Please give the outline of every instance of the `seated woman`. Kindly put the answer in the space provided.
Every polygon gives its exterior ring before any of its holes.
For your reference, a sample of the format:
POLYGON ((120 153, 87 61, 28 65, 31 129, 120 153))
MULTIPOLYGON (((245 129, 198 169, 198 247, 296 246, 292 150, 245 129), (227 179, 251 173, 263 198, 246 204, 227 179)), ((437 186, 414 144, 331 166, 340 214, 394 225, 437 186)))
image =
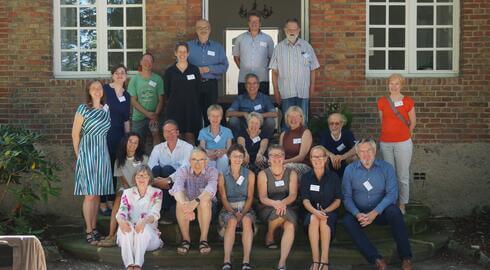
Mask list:
POLYGON ((312 134, 309 129, 304 126, 305 121, 304 118, 304 114, 301 108, 297 106, 292 106, 285 112, 285 123, 289 129, 281 133, 279 140, 280 145, 284 148, 285 156, 284 164, 289 168, 294 169, 298 174, 298 180, 301 181, 301 176, 312 169, 308 165, 307 157, 313 142, 312 134))
POLYGON ((276 229, 282 227, 283 231, 281 242, 281 248, 280 257, 277 268, 278 270, 282 270, 286 269, 286 261, 293 243, 294 242, 295 228, 297 221, 297 216, 296 209, 293 208, 297 195, 298 186, 298 180, 297 173, 293 170, 284 166, 285 153, 283 148, 278 145, 271 145, 268 152, 270 167, 260 172, 258 176, 258 191, 261 204, 259 207, 259 215, 262 220, 268 224, 268 230, 266 236, 266 247, 271 248, 278 248, 274 241, 274 234, 276 229))
POLYGON ((145 252, 155 250, 163 246, 163 242, 160 238, 160 233, 158 229, 158 220, 160 217, 160 212, 162 200, 162 191, 151 186, 152 178, 151 169, 146 165, 139 165, 136 169, 133 180, 137 186, 124 190, 121 200, 121 204, 118 212, 116 216, 119 226, 117 234, 117 241, 120 247, 124 265, 127 269, 134 270, 141 269, 144 261, 144 256, 145 252))
POLYGON ((311 248, 313 264, 310 269, 315 270, 324 270, 328 269, 329 261, 329 247, 330 243, 333 238, 338 215, 338 211, 341 201, 341 183, 337 174, 326 169, 326 165, 328 160, 327 150, 322 146, 314 146, 310 152, 310 159, 313 166, 313 170, 304 175, 301 184, 301 198, 303 205, 307 212, 304 220, 304 224, 307 228, 311 248), (321 249, 321 255, 320 257, 319 242, 321 249))
POLYGON ((231 260, 231 254, 235 239, 235 235, 237 226, 242 227, 242 237, 243 253, 242 270, 251 270, 250 259, 253 237, 253 224, 255 220, 255 215, 251 207, 254 198, 255 176, 251 171, 246 168, 241 166, 245 155, 244 147, 238 144, 233 144, 228 151, 228 157, 230 160, 230 167, 227 173, 219 175, 218 187, 223 208, 219 215, 220 233, 224 238, 224 263, 221 269, 226 270, 232 269, 231 260))
POLYGON ((342 179, 345 168, 351 160, 352 161, 356 156, 355 149, 355 137, 351 131, 343 128, 346 122, 345 117, 339 113, 333 113, 328 118, 328 125, 329 129, 324 131, 321 135, 320 144, 326 148, 329 159, 329 163, 328 164, 330 169, 338 174, 342 179))
POLYGON ((219 105, 215 104, 210 106, 207 110, 208 119, 211 125, 200 130, 198 138, 200 147, 205 150, 210 161, 208 165, 218 169, 218 171, 222 173, 226 171, 228 167, 228 159, 226 155, 227 151, 231 144, 233 137, 231 130, 221 125, 220 125, 223 115, 223 108, 219 105))
POLYGON ((260 113, 252 112, 247 116, 247 127, 246 131, 240 134, 237 139, 237 143, 241 145, 245 148, 245 153, 244 164, 255 173, 257 173, 268 166, 266 156, 265 158, 265 153, 268 147, 269 139, 263 131, 262 133, 261 126, 263 121, 263 117, 260 113))
POLYGON ((118 149, 114 166, 114 177, 117 177, 119 181, 119 186, 113 206, 110 223, 109 235, 98 243, 98 246, 105 247, 111 247, 116 245, 116 234, 117 226, 116 215, 120 206, 121 198, 124 190, 135 186, 133 179, 136 169, 140 165, 146 165, 148 162, 148 158, 144 153, 144 146, 138 142, 140 142, 140 135, 134 132, 126 133, 121 142, 118 149))

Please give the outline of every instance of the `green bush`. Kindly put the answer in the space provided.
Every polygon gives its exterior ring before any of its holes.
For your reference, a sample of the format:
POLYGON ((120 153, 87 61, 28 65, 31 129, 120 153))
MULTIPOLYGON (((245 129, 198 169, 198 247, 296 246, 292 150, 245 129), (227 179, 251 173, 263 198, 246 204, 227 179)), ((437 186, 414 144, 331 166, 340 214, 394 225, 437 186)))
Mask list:
POLYGON ((351 112, 347 106, 340 105, 339 103, 328 103, 326 106, 326 111, 320 115, 316 114, 312 115, 308 123, 308 127, 312 133, 314 138, 318 138, 323 130, 327 130, 328 126, 327 120, 329 115, 333 113, 340 113, 344 115, 347 120, 344 126, 344 128, 350 129, 352 122, 353 117, 351 112))

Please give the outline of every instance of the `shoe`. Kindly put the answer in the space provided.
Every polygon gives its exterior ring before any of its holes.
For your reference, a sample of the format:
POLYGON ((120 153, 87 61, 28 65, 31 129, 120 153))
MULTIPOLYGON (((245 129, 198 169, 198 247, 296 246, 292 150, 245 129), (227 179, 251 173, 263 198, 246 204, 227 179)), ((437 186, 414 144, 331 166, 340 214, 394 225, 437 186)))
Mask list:
POLYGON ((159 222, 159 224, 166 225, 174 224, 174 220, 170 218, 162 217, 159 222))
POLYGON ((387 268, 387 264, 385 260, 381 258, 378 258, 377 260, 376 258, 375 265, 378 270, 386 270, 387 268))
POLYGON ((105 239, 98 242, 97 246, 102 247, 112 247, 116 246, 116 237, 114 236, 112 237, 106 237, 105 239))
POLYGON ((103 210, 99 208, 99 214, 103 216, 111 216, 112 212, 112 210, 108 208, 107 208, 104 210, 103 210))
POLYGON ((401 269, 404 270, 412 270, 412 263, 410 259, 404 259, 402 260, 401 269))

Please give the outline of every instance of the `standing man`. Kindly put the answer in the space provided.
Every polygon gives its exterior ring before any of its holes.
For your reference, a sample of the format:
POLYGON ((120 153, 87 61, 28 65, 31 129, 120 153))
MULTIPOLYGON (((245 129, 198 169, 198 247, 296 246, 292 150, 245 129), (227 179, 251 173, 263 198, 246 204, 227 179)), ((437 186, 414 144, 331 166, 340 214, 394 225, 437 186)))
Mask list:
POLYGON ((288 19, 284 28, 286 39, 278 43, 273 53, 269 68, 272 69, 272 78, 274 90, 274 98, 277 104, 281 104, 282 111, 286 112, 289 107, 294 106, 299 106, 303 110, 305 117, 304 119, 307 123, 309 114, 309 98, 313 96, 315 85, 315 72, 320 66, 314 51, 310 44, 299 37, 300 29, 300 25, 297 19, 288 19))
POLYGON ((272 38, 260 30, 261 24, 261 19, 259 13, 250 12, 247 17, 248 21, 249 30, 236 38, 236 42, 232 49, 234 60, 239 69, 238 88, 238 95, 243 95, 246 91, 245 80, 245 76, 250 73, 255 74, 258 76, 260 83, 259 91, 265 95, 269 95, 269 70, 268 66, 274 50, 274 44, 272 38))
POLYGON ((209 40, 209 36, 211 32, 211 26, 207 20, 201 19, 196 22, 196 33, 199 38, 188 42, 190 53, 188 59, 190 63, 198 67, 201 74, 201 81, 199 87, 199 97, 201 113, 206 127, 209 123, 207 117, 207 110, 210 105, 217 104, 218 96, 218 81, 224 73, 226 73, 228 66, 228 61, 223 46, 215 41, 209 40))
POLYGON ((150 53, 145 53, 142 57, 140 61, 141 70, 133 77, 131 79, 128 86, 128 92, 131 97, 131 106, 133 107, 132 120, 132 130, 140 135, 142 140, 141 144, 145 145, 147 131, 150 130, 153 138, 153 145, 159 144, 160 140, 158 129, 158 119, 163 107, 163 98, 164 90, 162 77, 152 72, 152 68, 154 61, 153 55, 150 53))

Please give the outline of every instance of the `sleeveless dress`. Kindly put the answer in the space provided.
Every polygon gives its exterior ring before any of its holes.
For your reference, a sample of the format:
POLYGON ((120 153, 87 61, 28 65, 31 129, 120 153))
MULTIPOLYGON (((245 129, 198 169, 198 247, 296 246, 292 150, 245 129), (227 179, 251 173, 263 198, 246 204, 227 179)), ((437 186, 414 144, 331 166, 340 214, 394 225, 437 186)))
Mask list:
POLYGON ((79 147, 78 157, 75 170, 75 182, 74 195, 104 195, 113 194, 114 190, 112 182, 112 174, 109 153, 107 145, 107 133, 110 127, 110 115, 108 109, 95 109, 89 108, 84 103, 78 107, 77 112, 84 117, 81 132, 81 137, 79 147))

